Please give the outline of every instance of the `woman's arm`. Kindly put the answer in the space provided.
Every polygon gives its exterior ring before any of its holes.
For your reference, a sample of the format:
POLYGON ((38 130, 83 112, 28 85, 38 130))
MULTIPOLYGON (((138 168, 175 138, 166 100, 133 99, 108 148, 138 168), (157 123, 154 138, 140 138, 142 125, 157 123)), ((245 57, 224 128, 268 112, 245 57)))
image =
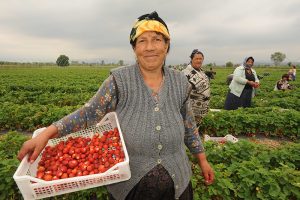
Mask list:
POLYGON ((117 99, 117 89, 114 78, 111 74, 103 83, 97 92, 84 106, 53 124, 55 126, 58 128, 58 132, 60 136, 66 135, 70 133, 75 132, 96 124, 104 117, 106 113, 114 111, 116 109, 117 99))
POLYGON ((36 137, 29 140, 24 143, 20 150, 18 154, 18 159, 21 160, 28 154, 28 160, 33 163, 34 161, 46 145, 49 139, 56 137, 62 136, 69 133, 77 131, 91 125, 99 122, 103 117, 107 113, 115 110, 117 102, 117 90, 114 78, 111 76, 105 80, 96 94, 88 103, 78 110, 58 121, 54 123, 46 129, 36 137))
POLYGON ((254 74, 256 84, 257 83, 259 83, 260 82, 256 72, 254 69, 251 69, 253 74, 254 74))
MULTIPOLYGON (((185 144, 188 148, 192 154, 196 154, 202 152, 204 152, 204 149, 199 135, 198 130, 193 113, 191 104, 189 96, 187 96, 187 98, 184 103, 181 109, 181 115, 182 115, 185 128, 185 135, 184 140, 185 144)), ((189 95, 192 88, 191 84, 190 86, 189 84, 189 95)))
POLYGON ((196 127, 196 123, 193 115, 192 108, 191 106, 189 96, 188 98, 185 102, 181 110, 181 113, 183 117, 185 128, 185 135, 184 140, 185 144, 193 155, 197 158, 198 162, 199 165, 202 171, 202 175, 203 175, 205 180, 205 184, 209 185, 209 184, 213 183, 214 179, 214 173, 206 158, 206 156, 204 152, 204 148, 199 135, 198 128, 196 127))
POLYGON ((244 67, 240 66, 238 67, 234 70, 233 76, 233 80, 240 84, 245 85, 249 82, 248 81, 245 77, 245 71, 244 67))

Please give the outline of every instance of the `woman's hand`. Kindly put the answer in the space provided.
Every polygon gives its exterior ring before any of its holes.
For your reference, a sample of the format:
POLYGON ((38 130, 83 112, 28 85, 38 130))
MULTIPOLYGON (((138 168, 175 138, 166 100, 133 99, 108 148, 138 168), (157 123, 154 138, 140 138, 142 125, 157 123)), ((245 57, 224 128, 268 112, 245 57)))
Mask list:
POLYGON ((52 125, 50 126, 37 136, 23 143, 23 144, 19 152, 17 158, 21 161, 28 153, 28 161, 31 163, 33 163, 36 159, 47 144, 49 139, 54 138, 52 137, 57 137, 58 133, 58 129, 54 126, 52 125))
POLYGON ((199 162, 199 165, 202 171, 202 174, 205 180, 205 184, 208 185, 212 184, 214 180, 214 172, 213 170, 207 161, 203 162, 203 160, 200 164, 199 162))
POLYGON ((196 156, 198 159, 198 163, 202 171, 202 174, 205 180, 205 184, 208 185, 212 184, 214 181, 214 172, 207 160, 205 154, 203 153, 199 153, 201 154, 197 154, 196 156))
POLYGON ((247 85, 248 84, 254 88, 257 88, 261 85, 257 82, 251 81, 247 81, 247 85))
POLYGON ((254 87, 255 83, 254 81, 247 81, 247 84, 253 87, 254 87))
POLYGON ((256 88, 260 87, 260 84, 258 82, 254 82, 254 86, 252 87, 256 88))
POLYGON ((28 162, 33 163, 44 148, 46 145, 48 141, 48 139, 44 137, 36 136, 38 137, 36 137, 25 142, 23 144, 19 152, 17 158, 21 161, 28 153, 28 162))

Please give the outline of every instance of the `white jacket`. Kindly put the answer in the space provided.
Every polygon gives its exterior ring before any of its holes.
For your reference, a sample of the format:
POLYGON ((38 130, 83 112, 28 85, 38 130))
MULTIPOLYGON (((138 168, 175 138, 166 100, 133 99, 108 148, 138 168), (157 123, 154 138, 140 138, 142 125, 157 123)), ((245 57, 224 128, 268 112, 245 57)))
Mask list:
MULTIPOLYGON (((243 66, 238 66, 234 71, 233 75, 233 79, 230 84, 229 86, 230 90, 231 93, 239 97, 240 97, 242 92, 244 88, 247 83, 248 80, 246 78, 245 71, 245 67, 243 66)), ((255 82, 259 83, 259 80, 257 76, 256 72, 252 67, 251 70, 255 78, 255 82)), ((253 88, 252 92, 252 96, 253 98, 255 94, 255 90, 253 88)))

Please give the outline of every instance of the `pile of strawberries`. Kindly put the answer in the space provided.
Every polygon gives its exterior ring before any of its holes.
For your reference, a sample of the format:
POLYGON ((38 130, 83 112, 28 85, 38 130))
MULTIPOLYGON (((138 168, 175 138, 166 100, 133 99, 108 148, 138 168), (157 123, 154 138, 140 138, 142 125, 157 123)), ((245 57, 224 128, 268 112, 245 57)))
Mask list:
POLYGON ((106 171, 117 163, 124 161, 125 156, 123 151, 119 133, 117 127, 114 130, 106 131, 101 134, 95 133, 92 138, 86 137, 70 137, 65 141, 60 141, 56 146, 46 146, 42 154, 41 159, 38 164, 37 173, 36 177, 48 181, 88 175, 102 173, 106 171))

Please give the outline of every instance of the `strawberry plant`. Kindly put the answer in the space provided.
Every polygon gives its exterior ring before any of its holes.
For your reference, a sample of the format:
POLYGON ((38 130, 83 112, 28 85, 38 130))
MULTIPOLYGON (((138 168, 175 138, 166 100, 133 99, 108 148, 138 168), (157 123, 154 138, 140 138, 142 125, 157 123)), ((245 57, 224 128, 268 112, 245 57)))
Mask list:
POLYGON ((17 199, 21 198, 21 195, 16 184, 13 179, 13 175, 16 170, 18 165, 19 165, 19 161, 16 159, 16 155, 20 148, 24 141, 25 142, 28 138, 28 137, 23 135, 16 132, 8 132, 7 134, 0 136, 0 175, 1 179, 0 186, 0 199, 17 199))
POLYGON ((300 143, 285 144, 278 148, 273 148, 249 142, 241 139, 238 143, 230 143, 222 144, 211 142, 205 142, 207 158, 214 168, 216 180, 211 186, 204 186, 201 171, 197 165, 197 161, 193 158, 193 173, 192 182, 195 193, 194 195, 195 199, 216 199, 216 200, 231 199, 299 199, 300 195, 299 188, 300 174, 299 170, 300 164, 300 143))

